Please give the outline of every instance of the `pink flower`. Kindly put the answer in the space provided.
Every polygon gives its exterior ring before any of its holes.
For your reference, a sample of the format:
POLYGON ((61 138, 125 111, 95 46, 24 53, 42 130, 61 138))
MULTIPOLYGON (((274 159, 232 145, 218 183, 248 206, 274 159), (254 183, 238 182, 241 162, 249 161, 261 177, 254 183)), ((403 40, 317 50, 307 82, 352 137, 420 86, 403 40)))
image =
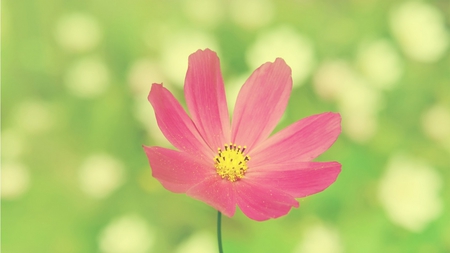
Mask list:
POLYGON ((288 213, 292 207, 298 207, 299 203, 296 199, 323 191, 335 181, 341 170, 341 165, 337 162, 312 162, 312 160, 326 150, 334 143, 341 131, 339 114, 329 112, 311 116, 298 121, 279 132, 269 137, 285 110, 292 87, 291 68, 279 57, 273 63, 267 62, 253 72, 239 92, 231 124, 226 102, 224 87, 219 60, 215 52, 207 49, 197 51, 190 56, 184 89, 187 104, 191 117, 186 112, 170 92, 160 84, 153 84, 148 98, 154 109, 158 124, 165 137, 179 150, 173 150, 160 147, 144 147, 154 176, 168 190, 177 193, 185 193, 189 196, 207 203, 229 217, 233 216, 237 205, 249 218, 260 221, 279 217, 288 213))

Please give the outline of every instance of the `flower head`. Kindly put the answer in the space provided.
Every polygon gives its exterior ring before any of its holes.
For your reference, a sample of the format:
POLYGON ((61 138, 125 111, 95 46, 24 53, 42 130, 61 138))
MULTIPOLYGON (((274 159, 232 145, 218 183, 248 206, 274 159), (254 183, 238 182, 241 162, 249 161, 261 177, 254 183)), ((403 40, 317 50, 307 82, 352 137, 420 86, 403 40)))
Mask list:
POLYGON ((287 105, 292 86, 291 70, 282 59, 278 58, 273 63, 267 62, 254 71, 240 90, 236 103, 231 125, 226 102, 225 91, 218 58, 215 52, 208 49, 197 51, 190 56, 184 89, 187 106, 190 113, 190 117, 170 92, 160 84, 153 84, 148 98, 154 109, 156 118, 161 131, 178 151, 159 147, 144 147, 154 176, 169 191, 186 194, 210 205, 229 217, 233 216, 237 205, 249 218, 261 221, 286 215, 292 207, 298 207, 299 203, 295 198, 300 198, 322 191, 334 182, 341 170, 341 165, 337 162, 312 162, 312 160, 330 147, 335 141, 340 133, 340 115, 336 113, 324 113, 308 117, 298 121, 279 132, 269 137, 282 115, 287 105))

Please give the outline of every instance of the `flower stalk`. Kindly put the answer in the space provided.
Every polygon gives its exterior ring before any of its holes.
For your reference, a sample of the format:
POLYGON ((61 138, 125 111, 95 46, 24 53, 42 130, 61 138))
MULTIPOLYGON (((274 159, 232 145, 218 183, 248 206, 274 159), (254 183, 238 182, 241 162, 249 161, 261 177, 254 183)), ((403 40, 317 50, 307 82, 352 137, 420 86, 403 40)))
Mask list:
POLYGON ((222 243, 221 228, 221 216, 222 216, 220 211, 218 211, 217 222, 217 231, 218 243, 219 253, 223 253, 222 243))

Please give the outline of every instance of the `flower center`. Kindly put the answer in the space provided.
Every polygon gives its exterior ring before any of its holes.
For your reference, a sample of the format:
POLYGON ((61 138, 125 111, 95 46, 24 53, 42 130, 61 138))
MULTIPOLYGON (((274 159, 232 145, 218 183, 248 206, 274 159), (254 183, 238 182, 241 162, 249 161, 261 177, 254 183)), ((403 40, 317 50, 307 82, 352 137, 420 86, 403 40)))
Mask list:
POLYGON ((214 157, 215 167, 218 174, 223 178, 225 178, 232 182, 234 182, 244 177, 245 173, 248 168, 247 163, 250 159, 249 155, 244 155, 244 152, 247 146, 241 147, 231 143, 224 145, 224 150, 218 147, 218 155, 214 157))

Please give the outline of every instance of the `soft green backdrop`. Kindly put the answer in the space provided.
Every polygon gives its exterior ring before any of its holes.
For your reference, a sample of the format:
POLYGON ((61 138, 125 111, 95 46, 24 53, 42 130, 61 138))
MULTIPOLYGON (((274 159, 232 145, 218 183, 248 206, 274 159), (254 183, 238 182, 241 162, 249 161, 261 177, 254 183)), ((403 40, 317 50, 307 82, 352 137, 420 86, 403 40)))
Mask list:
POLYGON ((2 200, 1 249, 3 253, 96 252, 114 253, 173 252, 216 252, 215 229, 216 211, 201 202, 167 191, 153 178, 141 145, 157 145, 170 147, 157 128, 151 106, 146 99, 151 83, 163 83, 184 103, 182 88, 188 55, 198 49, 208 47, 218 52, 231 106, 240 86, 257 66, 282 56, 293 69, 294 88, 286 113, 276 130, 309 115, 326 111, 339 111, 343 118, 343 133, 333 147, 318 160, 336 160, 342 163, 342 172, 335 184, 322 193, 300 200, 301 206, 284 217, 264 222, 254 222, 238 211, 234 218, 223 218, 224 252, 319 252, 328 253, 351 252, 450 252, 450 60, 449 47, 450 1, 332 0, 253 0, 117 1, 95 0, 68 1, 44 0, 4 0, 2 4, 2 200))

